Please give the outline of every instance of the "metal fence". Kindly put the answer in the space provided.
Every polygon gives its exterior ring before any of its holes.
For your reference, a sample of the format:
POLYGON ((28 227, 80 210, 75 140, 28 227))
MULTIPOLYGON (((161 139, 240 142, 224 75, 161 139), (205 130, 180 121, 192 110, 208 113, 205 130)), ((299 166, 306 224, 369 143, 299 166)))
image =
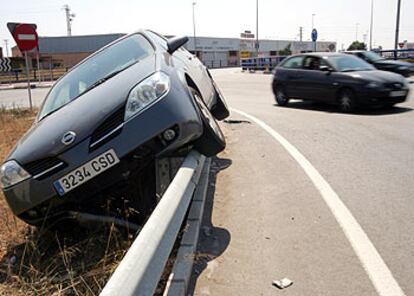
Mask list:
POLYGON ((398 59, 411 60, 413 63, 414 61, 414 49, 401 49, 399 50, 380 50, 375 52, 379 53, 382 57, 389 59, 394 59, 394 58, 398 59))
MULTIPOLYGON (((59 78, 65 74, 70 68, 52 68, 50 69, 43 69, 39 70, 35 69, 31 69, 29 73, 29 77, 30 81, 34 82, 39 81, 53 81, 59 78)), ((13 69, 12 71, 6 72, 0 72, 0 83, 7 83, 26 82, 27 80, 25 69, 13 69)))

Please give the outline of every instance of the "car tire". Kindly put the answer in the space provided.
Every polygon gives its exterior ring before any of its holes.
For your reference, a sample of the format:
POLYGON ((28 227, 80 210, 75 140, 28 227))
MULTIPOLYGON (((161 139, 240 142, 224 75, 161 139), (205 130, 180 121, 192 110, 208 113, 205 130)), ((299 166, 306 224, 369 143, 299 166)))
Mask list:
POLYGON ((289 100, 286 94, 285 89, 281 86, 277 86, 275 91, 275 95, 276 103, 280 106, 286 106, 289 101, 289 100))
POLYGON ((345 89, 340 92, 338 100, 338 103, 340 111, 344 113, 348 113, 353 112, 356 108, 356 101, 355 96, 352 90, 348 89, 345 89))
POLYGON ((193 97, 195 102, 199 109, 200 116, 202 120, 203 126, 203 133, 201 137, 197 139, 194 143, 194 148, 207 157, 213 156, 225 149, 226 145, 225 137, 220 128, 214 117, 206 105, 198 92, 194 89, 190 88, 190 91, 193 97))
POLYGON ((383 108, 386 109, 390 109, 394 107, 395 105, 395 103, 387 103, 383 105, 383 108))
POLYGON ((216 119, 219 120, 223 120, 229 116, 230 112, 226 102, 218 87, 217 87, 215 83, 213 83, 215 91, 216 98, 216 102, 214 106, 212 107, 211 112, 216 119))

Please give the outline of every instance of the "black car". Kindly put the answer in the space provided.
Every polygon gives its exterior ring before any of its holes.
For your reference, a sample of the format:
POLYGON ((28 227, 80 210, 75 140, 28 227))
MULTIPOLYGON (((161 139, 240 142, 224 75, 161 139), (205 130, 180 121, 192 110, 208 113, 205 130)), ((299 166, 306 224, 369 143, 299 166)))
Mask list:
POLYGON ((347 54, 351 54, 360 58, 371 64, 376 68, 380 70, 389 71, 397 73, 407 77, 414 75, 414 64, 407 62, 395 60, 389 60, 384 58, 375 52, 371 51, 346 51, 347 54))
POLYGON ((291 98, 297 99, 310 100, 337 104, 343 112, 351 112, 357 107, 363 105, 379 105, 390 106, 405 101, 408 95, 409 89, 407 80, 401 75, 389 72, 377 70, 371 65, 360 59, 351 55, 335 53, 311 53, 292 56, 285 60, 275 68, 272 86, 277 103, 282 106, 286 105, 291 98))
POLYGON ((17 144, 0 169, 0 184, 13 213, 31 225, 43 224, 44 218, 62 217, 68 213, 72 217, 80 213, 91 213, 97 210, 89 204, 115 188, 119 199, 126 199, 121 190, 125 184, 133 186, 150 181, 144 169, 148 172, 154 170, 147 165, 158 156, 181 153, 185 154, 192 146, 209 157, 225 149, 225 139, 216 121, 226 118, 229 114, 225 101, 208 71, 196 57, 182 47, 188 41, 187 37, 176 37, 168 40, 151 31, 140 31, 121 38, 103 48, 77 65, 54 84, 44 101, 33 126, 17 144), (129 179, 143 173, 141 180, 129 179))

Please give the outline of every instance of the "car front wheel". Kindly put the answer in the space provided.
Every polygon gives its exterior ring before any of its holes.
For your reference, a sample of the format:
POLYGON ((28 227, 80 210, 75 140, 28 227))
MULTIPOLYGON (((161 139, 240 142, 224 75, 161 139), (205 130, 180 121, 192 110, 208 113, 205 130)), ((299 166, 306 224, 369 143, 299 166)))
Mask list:
POLYGON ((225 149, 226 145, 225 137, 218 124, 216 120, 206 105, 198 92, 194 89, 190 88, 190 91, 196 103, 199 108, 200 114, 203 124, 203 132, 202 136, 195 141, 194 144, 195 149, 205 156, 210 157, 215 155, 225 149))
POLYGON ((354 93, 350 90, 348 89, 346 89, 340 92, 338 103, 339 103, 339 108, 341 112, 348 113, 354 111, 356 107, 356 102, 354 93))

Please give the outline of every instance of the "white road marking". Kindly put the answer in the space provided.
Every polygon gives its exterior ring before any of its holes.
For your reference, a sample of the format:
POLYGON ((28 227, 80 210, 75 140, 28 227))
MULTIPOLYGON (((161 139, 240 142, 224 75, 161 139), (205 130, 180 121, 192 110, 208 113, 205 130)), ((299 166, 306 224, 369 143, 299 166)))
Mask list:
POLYGON ((329 184, 311 163, 306 159, 304 155, 282 136, 265 123, 259 119, 242 111, 231 108, 231 110, 248 118, 260 126, 285 148, 291 156, 295 159, 305 172, 318 190, 345 234, 365 270, 379 295, 384 296, 405 296, 405 294, 395 279, 373 244, 367 235, 349 210, 329 184))

